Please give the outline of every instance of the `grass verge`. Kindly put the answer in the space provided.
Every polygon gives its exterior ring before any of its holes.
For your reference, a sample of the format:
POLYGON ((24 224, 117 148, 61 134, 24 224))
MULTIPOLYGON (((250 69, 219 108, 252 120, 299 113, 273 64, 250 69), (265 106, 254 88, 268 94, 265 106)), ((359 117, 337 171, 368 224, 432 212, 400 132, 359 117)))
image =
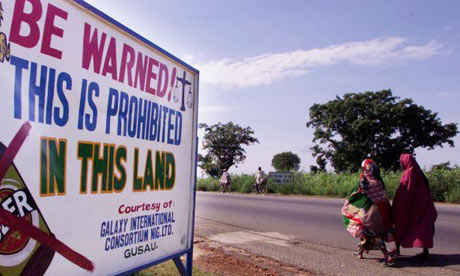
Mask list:
MULTIPOLYGON (((301 173, 295 173, 293 183, 283 184, 277 184, 270 180, 268 184, 268 193, 311 195, 337 197, 346 197, 359 179, 359 173, 351 173, 353 174, 341 173, 337 174, 328 172, 315 174, 301 173)), ((433 198, 436 202, 460 203, 460 169, 446 170, 440 169, 425 172, 429 182, 431 191, 433 198)), ((255 181, 254 175, 242 174, 232 174, 231 188, 232 192, 251 193, 251 186, 255 181)), ((392 199, 399 185, 401 172, 383 172, 382 175, 389 197, 392 199)), ((220 187, 218 179, 207 177, 209 178, 199 178, 197 182, 197 190, 202 191, 219 191, 220 187)))
MULTIPOLYGON (((132 276, 165 276, 180 275, 173 261, 169 260, 156 266, 140 271, 131 275, 132 276)), ((193 267, 193 272, 192 272, 194 276, 212 276, 214 275, 203 271, 202 271, 195 267, 193 267)))

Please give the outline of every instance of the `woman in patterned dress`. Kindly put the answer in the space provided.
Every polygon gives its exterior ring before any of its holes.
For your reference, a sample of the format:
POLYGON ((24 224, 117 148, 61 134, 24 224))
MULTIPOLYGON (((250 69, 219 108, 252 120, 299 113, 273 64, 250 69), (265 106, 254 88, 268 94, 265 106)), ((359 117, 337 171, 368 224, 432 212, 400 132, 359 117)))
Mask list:
POLYGON ((351 194, 343 206, 342 211, 345 227, 355 238, 359 238, 360 242, 358 246, 358 257, 363 259, 363 252, 371 250, 381 250, 384 255, 386 264, 392 264, 392 259, 387 250, 384 242, 388 242, 392 241, 392 224, 390 204, 385 189, 384 183, 380 176, 379 170, 374 161, 370 159, 367 159, 362 162, 362 170, 359 183, 354 188, 351 194))

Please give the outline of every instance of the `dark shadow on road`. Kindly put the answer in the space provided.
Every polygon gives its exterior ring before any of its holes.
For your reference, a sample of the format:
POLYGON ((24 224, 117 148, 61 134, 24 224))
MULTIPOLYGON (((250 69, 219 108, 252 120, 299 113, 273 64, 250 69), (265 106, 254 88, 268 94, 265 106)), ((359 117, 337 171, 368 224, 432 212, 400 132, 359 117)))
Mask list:
POLYGON ((393 267, 397 268, 412 267, 443 267, 455 265, 460 265, 460 254, 431 254, 428 258, 423 258, 416 256, 406 256, 394 257, 394 263, 393 267))

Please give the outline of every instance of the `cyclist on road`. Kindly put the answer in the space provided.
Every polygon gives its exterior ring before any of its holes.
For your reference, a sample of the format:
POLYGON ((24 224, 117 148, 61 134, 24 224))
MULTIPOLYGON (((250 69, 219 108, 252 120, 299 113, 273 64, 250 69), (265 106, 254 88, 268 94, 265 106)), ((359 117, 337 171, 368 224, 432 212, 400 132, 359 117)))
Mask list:
POLYGON ((266 184, 267 179, 266 176, 266 175, 263 170, 259 167, 255 177, 256 179, 256 191, 257 193, 261 193, 261 185, 266 184))
POLYGON ((230 182, 231 182, 230 178, 230 174, 225 170, 222 175, 219 181, 222 187, 222 191, 223 193, 228 192, 230 192, 230 182))

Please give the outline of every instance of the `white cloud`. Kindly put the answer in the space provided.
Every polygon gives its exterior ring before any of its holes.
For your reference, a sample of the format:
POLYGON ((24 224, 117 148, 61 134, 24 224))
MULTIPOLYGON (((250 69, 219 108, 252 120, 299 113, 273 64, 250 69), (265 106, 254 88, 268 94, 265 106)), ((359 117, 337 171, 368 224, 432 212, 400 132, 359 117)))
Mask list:
POLYGON ((390 66, 404 64, 410 61, 427 59, 433 56, 448 52, 443 45, 434 40, 420 46, 406 45, 407 39, 402 37, 388 37, 359 42, 350 42, 321 48, 273 54, 269 53, 237 60, 228 57, 196 66, 200 71, 200 81, 205 84, 217 85, 227 88, 243 88, 270 84, 278 80, 291 76, 303 75, 314 68, 320 66, 329 66, 345 62, 353 64, 369 66, 390 66))
POLYGON ((441 97, 458 97, 460 94, 460 92, 456 92, 452 91, 453 92, 438 92, 437 95, 441 97))

